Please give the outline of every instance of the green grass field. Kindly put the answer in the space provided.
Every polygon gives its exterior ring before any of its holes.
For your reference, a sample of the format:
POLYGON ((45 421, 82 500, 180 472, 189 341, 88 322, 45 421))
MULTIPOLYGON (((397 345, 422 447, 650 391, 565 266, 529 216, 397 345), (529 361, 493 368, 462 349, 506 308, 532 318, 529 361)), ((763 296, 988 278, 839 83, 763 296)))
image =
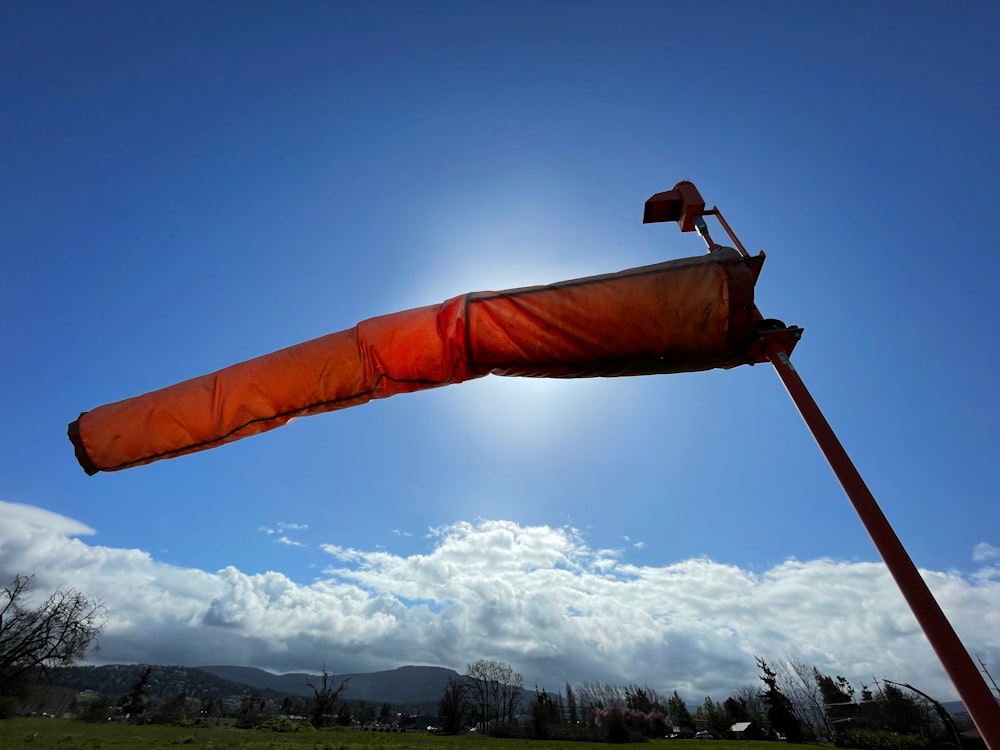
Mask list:
MULTIPOLYGON (((454 736, 427 735, 421 732, 403 733, 370 733, 347 729, 332 729, 284 733, 262 730, 242 730, 226 726, 197 728, 158 725, 94 724, 51 718, 18 718, 0 721, 0 750, 150 750, 158 748, 209 748, 217 750, 360 750, 367 748, 378 750, 458 750, 464 748, 487 750, 583 750, 603 743, 501 739, 470 735, 454 736)), ((674 750, 796 750, 805 746, 784 743, 728 741, 655 740, 645 743, 642 747, 674 750)))

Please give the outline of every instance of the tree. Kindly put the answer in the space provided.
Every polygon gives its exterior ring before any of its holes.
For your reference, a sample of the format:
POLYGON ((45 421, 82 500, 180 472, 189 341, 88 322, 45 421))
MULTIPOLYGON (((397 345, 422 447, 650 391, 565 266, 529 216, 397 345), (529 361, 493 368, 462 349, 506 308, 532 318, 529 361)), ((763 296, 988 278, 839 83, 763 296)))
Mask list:
POLYGON ((854 704, 855 689, 844 676, 831 677, 820 672, 814 668, 814 677, 826 706, 850 703, 854 704))
POLYGON ((666 713, 667 709, 667 702, 652 688, 646 685, 637 685, 631 684, 624 687, 624 691, 626 707, 630 709, 644 713, 649 713, 655 710, 666 713))
POLYGON ((448 734, 456 734, 462 730, 466 718, 469 711, 469 706, 466 695, 466 686, 463 682, 450 678, 442 695, 439 705, 439 713, 442 723, 442 730, 448 734))
POLYGON ((122 699, 119 705, 120 710, 126 719, 137 722, 145 712, 148 706, 148 691, 150 684, 153 670, 153 666, 146 666, 132 687, 130 693, 122 699))
POLYGON ((730 695, 723 703, 723 708, 726 718, 726 723, 730 726, 737 723, 751 721, 749 714, 745 706, 736 698, 730 695))
POLYGON ((169 724, 182 721, 188 719, 188 700, 187 696, 183 691, 175 694, 163 703, 150 719, 151 723, 164 723, 169 724))
POLYGON ((337 713, 336 724, 339 726, 350 726, 352 721, 352 715, 350 707, 347 703, 342 703, 337 713))
POLYGON ((566 682, 565 688, 566 692, 566 698, 568 714, 568 719, 571 725, 576 725, 578 721, 576 699, 572 688, 569 682, 566 682))
POLYGON ((832 734, 851 725, 859 715, 859 708, 855 701, 855 689, 844 676, 831 677, 814 668, 814 677, 821 694, 825 710, 827 731, 832 734))
POLYGON ((725 737, 727 731, 731 725, 728 719, 723 705, 715 703, 710 696, 706 696, 702 705, 697 708, 695 714, 695 718, 703 722, 707 730, 714 736, 718 738, 725 737))
POLYGON ((900 734, 915 734, 930 738, 934 734, 936 727, 930 711, 920 698, 903 691, 898 684, 888 680, 883 680, 882 685, 883 699, 881 703, 881 720, 886 730, 900 734))
POLYGON ((31 608, 29 601, 35 580, 34 576, 15 575, 0 593, 0 697, 22 695, 32 682, 52 668, 70 665, 82 658, 103 629, 107 612, 102 603, 88 598, 74 589, 58 590, 37 607, 31 608))
POLYGON ((764 683, 766 688, 762 696, 768 707, 767 714, 773 731, 782 734, 791 742, 800 742, 803 737, 799 720, 796 715, 791 701, 779 688, 777 675, 762 658, 757 657, 756 662, 762 673, 760 678, 764 683))
POLYGON ((874 697, 870 687, 862 683, 861 686, 861 704, 869 703, 874 701, 874 697))
POLYGON ((512 722, 517 711, 523 687, 522 676, 509 665, 501 661, 481 659, 467 665, 466 675, 470 685, 470 701, 484 724, 484 730, 490 721, 503 722, 512 722))
POLYGON ((503 721, 513 722, 517 713, 523 689, 523 679, 521 674, 514 671, 510 665, 500 663, 497 675, 499 685, 498 718, 503 721))
POLYGON ((343 679, 336 687, 334 675, 328 672, 324 664, 321 668, 321 677, 319 686, 307 681, 306 685, 311 688, 314 694, 314 702, 312 714, 312 722, 314 726, 320 727, 332 724, 337 717, 334 709, 337 701, 342 693, 348 689, 350 678, 343 679))
POLYGON ((202 722, 208 722, 215 718, 217 724, 221 721, 221 717, 224 710, 224 702, 211 697, 202 698, 201 706, 199 712, 202 722))
POLYGON ((539 689, 536 684, 535 693, 535 700, 532 706, 532 727, 534 739, 545 740, 550 738, 550 726, 559 724, 561 718, 556 704, 544 689, 539 689))
POLYGON ((607 683, 601 683, 583 682, 577 687, 575 695, 579 721, 587 725, 593 724, 599 711, 606 708, 625 708, 625 700, 621 689, 617 686, 607 683))
POLYGON ((684 701, 675 690, 672 696, 667 699, 668 709, 668 713, 673 723, 674 727, 682 727, 691 728, 695 725, 693 719, 684 701))
POLYGON ((599 708, 595 713, 595 725, 605 733, 605 741, 610 744, 623 744, 629 742, 631 739, 624 715, 625 709, 616 705, 599 708))
POLYGON ((925 724, 926 732, 924 736, 930 739, 937 737, 939 740, 946 736, 955 740, 957 747, 961 747, 962 742, 959 730, 952 716, 942 704, 923 691, 907 683, 897 683, 883 678, 884 684, 907 688, 932 707, 925 710, 926 719, 925 724), (940 724, 940 730, 936 731, 930 719, 932 710, 936 714, 940 724))
POLYGON ((245 694, 242 698, 237 714, 237 719, 236 726, 239 728, 251 728, 256 727, 261 720, 260 715, 264 705, 264 701, 260 696, 251 694, 245 694))
POLYGON ((747 684, 738 689, 732 696, 735 700, 739 702, 747 716, 746 720, 754 722, 763 729, 765 725, 767 716, 767 705, 759 688, 755 685, 751 684, 747 684))

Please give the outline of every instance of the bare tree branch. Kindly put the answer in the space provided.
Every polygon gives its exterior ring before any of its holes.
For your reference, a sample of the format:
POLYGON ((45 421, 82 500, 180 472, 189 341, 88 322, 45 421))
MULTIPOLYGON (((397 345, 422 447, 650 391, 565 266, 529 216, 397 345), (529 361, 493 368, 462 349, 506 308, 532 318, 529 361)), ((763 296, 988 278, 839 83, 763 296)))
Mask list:
POLYGON ((50 668, 69 665, 82 658, 103 629, 106 618, 106 609, 102 603, 88 598, 74 589, 58 590, 36 608, 32 608, 28 601, 35 582, 34 576, 15 575, 0 593, 0 694, 15 694, 21 691, 32 678, 44 674, 50 668))

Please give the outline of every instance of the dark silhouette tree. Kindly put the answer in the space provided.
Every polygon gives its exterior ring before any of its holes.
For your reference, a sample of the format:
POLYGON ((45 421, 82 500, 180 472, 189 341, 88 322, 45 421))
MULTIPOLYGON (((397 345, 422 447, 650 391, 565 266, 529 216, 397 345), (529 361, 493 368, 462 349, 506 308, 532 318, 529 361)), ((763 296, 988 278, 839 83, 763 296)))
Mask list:
POLYGON ((163 703, 152 718, 150 723, 174 723, 187 719, 188 700, 185 693, 181 692, 175 694, 163 703))
POLYGON ((149 702, 148 695, 153 670, 153 666, 146 666, 132 687, 128 695, 123 698, 119 705, 121 711, 125 718, 133 722, 139 722, 148 707, 149 702))
POLYGON ((345 678, 337 685, 334 675, 328 671, 325 664, 321 668, 320 680, 318 685, 307 680, 306 685, 312 689, 314 696, 312 715, 312 722, 314 726, 321 727, 333 724, 337 717, 335 710, 337 701, 343 692, 347 690, 351 678, 345 678))
POLYGON ((731 726, 736 723, 751 721, 749 713, 744 705, 736 698, 730 695, 723 703, 723 710, 725 714, 727 723, 731 726))
POLYGON ((814 678, 823 698, 824 704, 828 706, 832 705, 854 703, 855 689, 844 676, 833 677, 824 674, 814 667, 814 678))
POLYGON ((657 693, 654 689, 644 685, 628 685, 624 687, 625 703, 627 708, 643 713, 649 713, 655 710, 666 711, 667 709, 666 703, 657 693))
POLYGON ((208 722, 214 719, 219 723, 224 709, 223 702, 212 697, 207 697, 202 699, 201 705, 199 711, 200 717, 203 722, 208 722))
POLYGON ((791 701, 779 688, 777 682, 777 675, 762 658, 757 657, 756 662, 761 671, 761 680, 766 685, 762 696, 767 705, 767 715, 773 731, 782 734, 789 742, 802 742, 803 734, 799 720, 796 715, 791 701))
POLYGON ((946 736, 948 740, 954 739, 956 748, 960 748, 962 744, 962 738, 955 722, 951 715, 940 702, 921 690, 908 683, 899 683, 883 678, 883 683, 909 689, 931 707, 925 709, 925 719, 924 726, 926 731, 925 736, 931 739, 937 739, 941 742, 946 736), (935 728, 931 719, 932 712, 936 715, 940 723, 940 728, 935 728))
POLYGON ((251 728, 256 727, 261 720, 260 715, 264 706, 264 701, 260 696, 254 695, 244 695, 237 713, 237 719, 236 726, 240 728, 251 728))
POLYGON ((685 727, 686 728, 694 728, 694 721, 684 701, 675 690, 672 696, 668 698, 667 703, 668 713, 675 728, 685 727))
POLYGON ((535 700, 532 706, 532 731, 535 739, 544 740, 549 739, 551 734, 551 727, 559 724, 561 718, 556 704, 544 689, 539 689, 536 685, 535 692, 535 700))
POLYGON ((445 688, 439 703, 439 713, 442 723, 442 730, 448 734, 456 734, 461 731, 469 714, 470 708, 467 697, 467 684, 462 681, 450 678, 445 688))
POLYGON ((105 608, 99 601, 90 599, 74 589, 56 591, 37 607, 31 607, 28 601, 35 582, 34 576, 15 575, 0 592, 0 697, 22 695, 33 682, 46 676, 50 668, 68 666, 82 658, 103 629, 106 616, 105 608))
POLYGON ((861 686, 861 703, 869 703, 875 701, 874 696, 869 686, 862 683, 861 686))
POLYGON ((77 717, 84 721, 95 723, 105 723, 110 719, 114 710, 114 702, 112 696, 102 690, 90 700, 83 703, 78 702, 75 710, 77 717))
POLYGON ((855 689, 844 676, 831 677, 814 668, 814 677, 822 697, 825 713, 825 724, 827 731, 836 736, 837 732, 848 727, 859 718, 859 709, 855 699, 855 689))
POLYGON ((512 722, 518 707, 523 687, 522 675, 514 671, 510 665, 499 661, 481 659, 467 665, 466 675, 470 687, 469 700, 486 728, 490 721, 503 722, 512 722))
POLYGON ((606 742, 610 744, 622 744, 630 742, 631 738, 624 714, 625 708, 617 706, 602 707, 595 712, 595 725, 604 732, 606 742))
POLYGON ((565 686, 566 694, 566 699, 568 715, 568 719, 571 725, 576 725, 579 719, 577 712, 576 698, 572 688, 568 681, 565 686))
POLYGON ((882 683, 881 719, 885 729, 900 734, 914 734, 926 737, 930 737, 934 732, 935 722, 928 707, 921 699, 902 690, 897 684, 884 679, 882 683))
POLYGON ((695 713, 695 717, 704 723, 707 729, 715 738, 724 738, 728 729, 731 725, 727 718, 723 705, 715 703, 710 696, 706 696, 703 704, 699 706, 695 713))
POLYGON ((336 722, 337 726, 350 726, 352 721, 352 713, 350 707, 347 703, 342 703, 337 713, 336 722))

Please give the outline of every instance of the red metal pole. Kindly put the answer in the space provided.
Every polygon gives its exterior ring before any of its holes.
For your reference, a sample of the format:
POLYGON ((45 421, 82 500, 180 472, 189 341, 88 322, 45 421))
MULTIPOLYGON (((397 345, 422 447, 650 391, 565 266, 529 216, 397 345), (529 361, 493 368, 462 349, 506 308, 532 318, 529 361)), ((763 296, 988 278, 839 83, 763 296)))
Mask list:
POLYGON ((790 361, 785 347, 779 339, 766 345, 765 354, 771 362, 846 493, 950 678, 989 750, 1000 750, 1000 707, 947 619, 859 473, 790 361))

